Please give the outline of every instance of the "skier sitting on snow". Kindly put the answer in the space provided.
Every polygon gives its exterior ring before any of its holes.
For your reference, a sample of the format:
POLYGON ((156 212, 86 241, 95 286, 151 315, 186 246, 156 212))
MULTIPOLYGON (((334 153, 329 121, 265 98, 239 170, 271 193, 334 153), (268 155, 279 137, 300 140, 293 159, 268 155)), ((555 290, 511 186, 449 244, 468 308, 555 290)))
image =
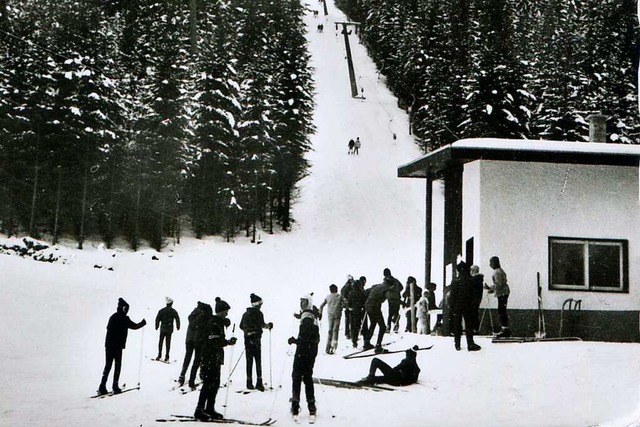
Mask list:
POLYGON ((406 349, 406 356, 398 365, 393 368, 379 358, 374 358, 371 362, 368 375, 358 382, 364 384, 379 384, 383 383, 398 386, 403 386, 413 384, 417 382, 420 371, 416 361, 417 352, 413 349, 406 349), (383 375, 375 376, 378 369, 383 375))

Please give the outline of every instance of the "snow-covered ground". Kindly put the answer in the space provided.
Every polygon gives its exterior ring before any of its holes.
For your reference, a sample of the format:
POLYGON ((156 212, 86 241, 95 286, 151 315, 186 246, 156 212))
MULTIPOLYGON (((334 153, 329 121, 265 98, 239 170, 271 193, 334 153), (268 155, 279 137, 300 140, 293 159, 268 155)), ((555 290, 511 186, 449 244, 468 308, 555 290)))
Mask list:
MULTIPOLYGON (((274 418, 279 426, 294 425, 288 413, 293 346, 286 345, 287 338, 298 333, 294 316, 301 295, 313 291, 318 306, 332 283, 342 286, 348 274, 368 277, 368 285, 378 283, 386 266, 405 284, 408 275, 424 278, 424 181, 400 180, 395 169, 421 155, 408 134, 408 119, 379 80, 374 67, 354 34, 351 43, 358 83, 364 90, 365 100, 351 99, 343 39, 332 24, 346 18, 330 5, 328 17, 307 18, 318 93, 311 175, 302 182, 300 196, 293 213, 297 222, 292 233, 273 235, 261 233, 259 246, 240 236, 231 245, 214 238, 202 240, 186 238, 159 254, 154 251, 107 250, 95 243, 78 252, 73 241, 46 251, 60 258, 56 263, 38 262, 27 258, 0 254, 2 280, 0 353, 0 426, 148 426, 171 414, 193 414, 198 394, 172 391, 182 363, 187 317, 198 301, 212 303, 217 295, 231 304, 230 320, 237 325, 253 291, 263 298, 265 319, 275 324, 273 331, 263 336, 263 364, 265 381, 274 389, 245 395, 234 392, 245 387, 244 358, 239 361, 228 389, 219 390, 217 409, 230 417, 256 421, 274 418), (120 381, 141 390, 103 399, 90 399, 99 384, 104 361, 104 338, 107 319, 115 311, 118 296, 131 304, 130 316, 135 322, 145 318, 150 325, 129 334, 120 381), (164 306, 164 296, 171 296, 184 324, 173 336, 172 365, 150 361, 156 355, 158 334, 152 327, 157 311, 164 306), (347 141, 359 135, 363 145, 358 156, 347 155, 347 141), (322 22, 326 31, 317 34, 316 25, 322 22)), ((423 425, 446 426, 544 426, 639 425, 640 344, 572 342, 556 343, 493 344, 486 338, 478 338, 482 352, 454 351, 452 338, 403 334, 387 336, 392 349, 404 349, 414 344, 435 346, 417 355, 422 371, 419 383, 396 391, 377 392, 316 386, 318 424, 336 426, 423 425)), ((346 360, 339 356, 352 350, 342 335, 338 355, 324 355, 326 325, 322 325, 322 340, 314 374, 319 377, 355 380, 365 376, 370 359, 346 360)), ((234 348, 227 349, 223 380, 242 353, 242 337, 234 348)), ((383 357, 394 366, 404 355, 400 353, 383 357)))

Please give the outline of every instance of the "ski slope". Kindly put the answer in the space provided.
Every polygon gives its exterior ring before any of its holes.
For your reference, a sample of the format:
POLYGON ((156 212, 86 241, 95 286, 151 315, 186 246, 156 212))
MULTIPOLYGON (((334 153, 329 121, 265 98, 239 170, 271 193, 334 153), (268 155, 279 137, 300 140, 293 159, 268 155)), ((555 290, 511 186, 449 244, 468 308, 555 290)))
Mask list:
MULTIPOLYGON (((274 331, 263 336, 263 378, 272 389, 263 393, 238 394, 245 381, 241 334, 237 345, 227 349, 222 381, 227 383, 229 370, 239 360, 228 388, 220 388, 216 408, 230 417, 255 421, 277 419, 277 426, 295 426, 288 413, 293 348, 285 344, 288 337, 297 334, 297 322, 293 317, 301 295, 313 291, 318 306, 332 283, 342 286, 348 274, 368 277, 368 285, 380 282, 383 268, 388 267, 403 284, 410 274, 424 287, 424 181, 396 179, 397 167, 421 155, 408 133, 408 119, 381 81, 355 34, 350 37, 358 85, 364 89, 365 100, 351 98, 343 38, 332 25, 346 18, 330 4, 328 17, 307 15, 309 45, 316 79, 316 112, 310 175, 300 183, 300 194, 293 209, 294 225, 291 233, 261 234, 258 245, 239 235, 232 245, 214 237, 201 240, 186 237, 159 253, 149 249, 133 253, 125 249, 107 250, 97 243, 76 251, 74 242, 66 242, 49 251, 65 261, 51 264, 0 254, 3 293, 0 303, 4 321, 0 334, 0 426, 150 426, 171 414, 193 414, 198 393, 181 394, 172 388, 180 370, 188 315, 199 300, 212 303, 217 295, 231 304, 230 319, 237 325, 253 291, 263 298, 265 319, 274 323, 274 331), (104 362, 104 338, 108 317, 115 311, 118 296, 131 304, 130 316, 135 322, 145 318, 149 324, 144 329, 130 332, 124 356, 121 382, 141 389, 107 399, 90 399, 98 386, 104 362), (157 311, 164 306, 164 298, 171 295, 184 327, 174 333, 170 365, 151 361, 157 351, 158 333, 152 327, 157 311), (359 136, 363 144, 359 156, 347 155, 347 140, 359 136), (323 22, 324 34, 316 33, 316 25, 323 22)), ((640 344, 570 342, 492 345, 487 338, 478 338, 481 352, 454 351, 452 338, 401 334, 388 337, 391 349, 435 345, 432 350, 420 352, 417 359, 422 371, 419 384, 388 393, 316 386, 319 426, 354 426, 538 426, 637 425, 640 373, 640 344)), ((338 355, 324 355, 326 325, 321 325, 321 343, 314 373, 319 377, 354 380, 365 376, 370 359, 345 360, 339 355, 353 351, 342 335, 338 355)), ((402 353, 384 357, 394 366, 402 357, 402 353)), ((304 403, 301 422, 306 424, 304 403)))

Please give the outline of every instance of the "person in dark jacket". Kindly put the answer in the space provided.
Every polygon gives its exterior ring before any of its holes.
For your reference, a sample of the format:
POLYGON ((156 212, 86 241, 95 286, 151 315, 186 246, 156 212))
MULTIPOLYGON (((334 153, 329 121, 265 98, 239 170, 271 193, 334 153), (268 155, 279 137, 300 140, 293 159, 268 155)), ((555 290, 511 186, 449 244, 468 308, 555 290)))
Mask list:
MULTIPOLYGON (((195 348, 196 342, 195 338, 196 332, 196 320, 202 311, 201 306, 205 303, 198 301, 197 305, 188 317, 188 325, 185 342, 185 355, 180 375, 178 381, 180 386, 184 385, 185 380, 185 376, 191 362, 195 348)), ((194 360, 194 366, 195 364, 195 358, 194 360)))
POLYGON ((405 332, 418 332, 417 323, 418 323, 417 308, 417 304, 422 296, 422 289, 417 284, 416 279, 412 276, 407 277, 407 285, 402 295, 403 299, 403 306, 407 308, 406 315, 406 325, 405 332))
POLYGON ((473 337, 473 326, 475 321, 475 317, 473 313, 474 308, 473 291, 473 281, 469 272, 469 268, 465 262, 459 262, 456 268, 457 275, 452 282, 449 289, 448 301, 452 324, 452 328, 454 336, 454 342, 456 350, 460 350, 462 327, 462 319, 465 323, 465 332, 468 351, 476 351, 481 349, 480 345, 475 344, 473 337))
POLYGON ((344 325, 345 329, 345 335, 347 339, 351 339, 351 314, 348 308, 349 301, 351 292, 353 288, 354 282, 353 276, 349 274, 347 277, 347 282, 341 287, 340 294, 342 298, 343 306, 345 308, 344 313, 345 321, 344 325))
POLYGON ((370 343, 377 325, 379 327, 377 341, 375 348, 377 353, 383 352, 382 345, 382 341, 386 330, 386 326, 383 314, 381 308, 382 303, 387 299, 388 292, 394 285, 394 280, 389 269, 385 268, 383 271, 384 278, 382 283, 372 286, 368 291, 368 296, 365 305, 365 310, 370 323, 366 334, 364 338, 364 344, 363 349, 371 349, 375 347, 370 343))
POLYGON ((368 375, 358 382, 364 384, 388 384, 398 386, 404 386, 416 383, 419 377, 420 369, 416 361, 417 352, 413 349, 406 349, 406 356, 398 365, 393 368, 379 358, 374 358, 371 362, 368 375), (378 369, 383 375, 375 376, 378 369))
POLYGON ((133 322, 128 316, 129 305, 124 299, 119 298, 116 312, 110 318, 108 322, 105 343, 105 355, 106 361, 98 391, 98 394, 107 394, 106 383, 113 363, 115 360, 115 366, 113 378, 113 393, 118 394, 122 391, 119 387, 119 378, 121 370, 122 352, 125 347, 129 329, 138 330, 146 325, 145 319, 138 323, 133 322))
POLYGON ((402 298, 401 293, 403 289, 401 282, 394 277, 393 277, 389 271, 389 276, 385 275, 383 280, 390 283, 389 289, 387 291, 388 316, 387 333, 398 332, 399 328, 400 314, 399 314, 402 298))
POLYGON ((195 323, 194 328, 194 359, 190 373, 188 384, 191 389, 196 389, 196 379, 198 370, 201 364, 203 349, 207 336, 206 333, 207 324, 213 314, 213 309, 209 304, 203 303, 199 303, 200 307, 200 310, 197 316, 194 320, 195 323))
POLYGON ((170 354, 171 342, 171 338, 173 331, 174 320, 178 331, 180 328, 180 319, 176 310, 172 308, 173 300, 166 296, 166 306, 158 311, 155 321, 155 328, 157 331, 160 327, 160 332, 158 346, 158 354, 156 360, 160 360, 161 358, 163 343, 166 339, 166 349, 164 361, 168 363, 170 354))
POLYGON ((366 276, 362 276, 357 280, 355 280, 348 302, 348 311, 351 318, 351 340, 354 348, 356 349, 361 329, 365 329, 362 326, 365 314, 365 304, 367 297, 364 287, 366 283, 366 276))
POLYGON ((297 346, 294 358, 292 373, 292 384, 291 413, 296 417, 299 413, 300 407, 301 385, 304 381, 305 391, 309 413, 315 416, 316 412, 316 406, 313 379, 313 370, 318 350, 318 346, 320 339, 320 335, 311 295, 306 295, 300 298, 300 306, 301 310, 298 337, 290 337, 288 340, 289 345, 294 344, 297 346))
POLYGON ((218 297, 215 298, 215 314, 209 317, 204 328, 204 343, 202 349, 201 369, 202 373, 203 381, 194 415, 195 418, 202 421, 219 420, 223 418, 223 415, 215 411, 215 404, 217 393, 220 387, 221 373, 221 367, 224 363, 224 347, 235 344, 237 338, 233 337, 227 340, 225 336, 225 327, 229 326, 231 322, 227 318, 230 307, 225 301, 218 297))
POLYGON ((254 386, 252 377, 254 360, 256 368, 256 379, 255 388, 260 391, 264 391, 264 387, 262 377, 261 352, 261 340, 263 329, 272 329, 273 323, 265 323, 263 314, 261 308, 263 301, 260 297, 253 293, 250 296, 251 307, 248 307, 242 317, 240 324, 240 328, 244 333, 244 339, 246 363, 246 385, 247 389, 254 389, 254 386))
POLYGON ((484 279, 484 275, 479 272, 479 266, 473 264, 470 268, 470 274, 472 278, 473 282, 473 305, 474 307, 473 312, 475 316, 475 320, 473 326, 474 332, 477 333, 479 329, 480 325, 480 321, 479 308, 482 300, 483 294, 484 279))

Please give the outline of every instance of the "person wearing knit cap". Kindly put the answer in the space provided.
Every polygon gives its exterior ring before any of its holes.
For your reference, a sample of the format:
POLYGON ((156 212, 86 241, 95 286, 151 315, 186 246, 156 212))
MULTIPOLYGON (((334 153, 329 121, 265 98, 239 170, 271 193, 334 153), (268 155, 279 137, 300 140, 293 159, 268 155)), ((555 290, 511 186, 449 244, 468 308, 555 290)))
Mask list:
POLYGON ((166 341, 166 349, 164 361, 169 362, 169 357, 171 345, 171 337, 173 332, 174 322, 175 321, 177 330, 180 330, 180 319, 176 310, 172 307, 173 301, 170 297, 166 297, 166 306, 158 311, 155 321, 155 328, 157 331, 160 327, 160 332, 158 346, 158 354, 156 360, 161 360, 162 349, 163 347, 163 342, 166 341))
POLYGON ((261 308, 263 301, 260 297, 253 293, 250 296, 251 306, 247 308, 241 319, 240 328, 244 333, 244 339, 246 363, 246 383, 247 389, 257 389, 264 392, 264 385, 262 379, 261 350, 261 341, 263 329, 271 330, 273 326, 271 322, 265 323, 263 314, 261 308), (256 368, 256 382, 254 387, 252 375, 254 361, 256 368))
POLYGON ((227 340, 225 334, 225 329, 230 323, 227 317, 230 309, 230 305, 220 298, 216 296, 215 303, 215 314, 211 316, 206 325, 204 332, 205 342, 202 350, 201 369, 201 373, 203 381, 194 415, 196 419, 203 421, 219 420, 223 418, 223 415, 215 411, 215 402, 221 379, 221 367, 224 363, 224 347, 236 344, 236 338, 232 337, 227 340))
POLYGON ((106 383, 112 366, 115 360, 115 365, 113 379, 113 393, 116 394, 123 392, 119 387, 119 378, 121 370, 122 352, 125 347, 128 333, 128 329, 138 330, 146 325, 145 319, 138 323, 133 322, 128 316, 129 304, 122 298, 118 298, 117 311, 110 318, 108 322, 105 343, 105 357, 106 361, 98 391, 98 395, 107 394, 106 383))
POLYGON ((398 365, 393 368, 379 358, 375 358, 371 361, 368 375, 358 382, 362 384, 388 384, 398 386, 403 386, 413 384, 417 382, 419 377, 420 369, 416 361, 417 352, 413 347, 405 351, 406 356, 398 365), (383 375, 375 376, 378 369, 383 375))
POLYGON ((288 340, 289 345, 294 344, 297 346, 294 358, 292 373, 292 383, 291 412, 294 417, 298 416, 300 408, 301 385, 304 381, 307 402, 310 415, 315 417, 316 411, 316 406, 313 379, 313 370, 318 349, 318 345, 320 338, 319 331, 311 295, 307 294, 300 298, 300 304, 301 312, 299 316, 300 322, 298 337, 290 337, 288 340))

